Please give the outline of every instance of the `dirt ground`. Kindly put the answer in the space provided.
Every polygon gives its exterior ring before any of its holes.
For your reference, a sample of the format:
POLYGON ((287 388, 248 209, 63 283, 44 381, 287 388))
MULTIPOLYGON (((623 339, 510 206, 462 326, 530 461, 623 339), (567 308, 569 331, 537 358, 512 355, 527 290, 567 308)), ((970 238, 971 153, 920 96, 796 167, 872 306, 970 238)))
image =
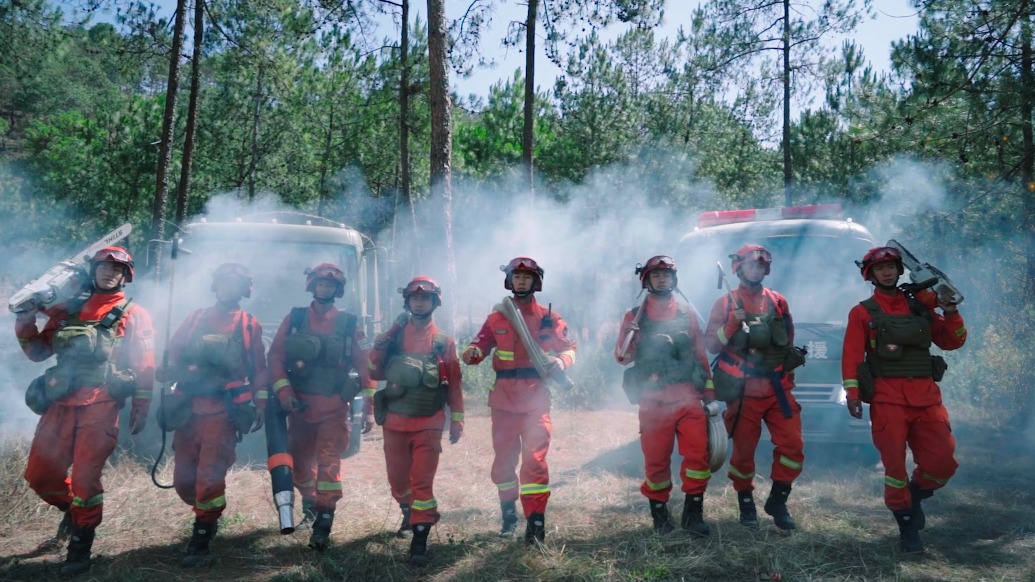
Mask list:
MULTIPOLYGON (((549 457, 552 495, 547 516, 547 545, 527 551, 521 541, 498 539, 499 504, 488 474, 492 456, 487 410, 471 405, 464 438, 456 446, 445 443, 435 490, 443 520, 431 533, 432 564, 420 570, 405 563, 408 541, 394 537, 400 514, 389 494, 379 428, 366 438, 360 453, 344 461, 345 496, 337 510, 331 549, 320 555, 307 548, 308 529, 280 536, 264 466, 236 467, 228 477, 228 506, 209 563, 189 571, 178 566, 190 533, 191 511, 171 491, 154 488, 145 466, 124 456, 106 469, 105 517, 95 544, 96 563, 84 580, 398 580, 411 578, 484 582, 490 580, 1035 580, 1035 498, 1028 483, 1035 467, 1031 457, 994 457, 999 444, 961 436, 961 471, 947 490, 928 502, 927 554, 913 559, 896 554, 897 530, 881 499, 882 470, 867 461, 847 457, 827 466, 808 466, 789 503, 801 527, 789 536, 768 525, 755 533, 738 526, 735 497, 724 470, 712 478, 704 509, 714 531, 707 540, 692 540, 681 531, 662 537, 652 534, 646 502, 638 492, 642 474, 635 409, 553 412, 554 434, 549 457)), ((47 580, 56 576, 64 551, 50 541, 61 514, 38 501, 22 480, 26 443, 7 441, 0 449, 0 511, 4 524, 0 536, 0 580, 47 580)), ((758 498, 768 492, 768 448, 763 445, 759 460, 758 498)), ((676 491, 669 506, 675 516, 681 511, 682 494, 676 491)), ((160 483, 171 481, 171 469, 165 466, 158 476, 160 483)))

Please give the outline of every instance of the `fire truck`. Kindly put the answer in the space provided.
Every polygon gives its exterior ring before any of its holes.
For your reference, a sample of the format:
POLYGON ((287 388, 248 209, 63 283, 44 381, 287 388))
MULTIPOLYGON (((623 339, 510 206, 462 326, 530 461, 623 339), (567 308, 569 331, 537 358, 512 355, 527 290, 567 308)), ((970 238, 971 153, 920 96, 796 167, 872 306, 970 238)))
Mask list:
MULTIPOLYGON (((369 339, 379 334, 381 320, 378 281, 378 263, 375 245, 370 238, 353 228, 326 218, 294 212, 279 211, 246 215, 226 221, 202 219, 186 226, 182 235, 181 252, 175 264, 175 289, 172 320, 174 327, 191 311, 207 304, 211 300, 211 273, 220 263, 238 262, 248 267, 253 277, 252 297, 243 301, 242 306, 256 317, 262 325, 267 349, 282 320, 292 307, 309 305, 313 297, 305 291, 305 270, 326 261, 341 267, 347 278, 346 294, 336 306, 357 316, 369 339)), ((361 445, 362 399, 358 395, 350 408, 352 428, 347 456, 357 452, 361 445)), ((254 447, 256 457, 264 458, 261 430, 247 437, 241 448, 251 451, 254 447)))
POLYGON ((766 247, 773 255, 772 271, 762 284, 786 296, 794 319, 795 344, 808 349, 807 363, 795 372, 795 397, 802 407, 803 434, 806 445, 854 445, 867 452, 872 450, 868 414, 856 420, 846 412, 846 397, 841 378, 841 350, 849 310, 873 291, 863 280, 854 262, 875 246, 873 236, 865 227, 844 216, 839 204, 806 206, 702 212, 698 217, 696 228, 681 237, 675 258, 679 269, 681 286, 702 316, 706 318, 714 302, 724 293, 716 263, 722 264, 733 287, 739 285, 736 275, 729 271, 731 254, 745 244, 754 243, 766 247))

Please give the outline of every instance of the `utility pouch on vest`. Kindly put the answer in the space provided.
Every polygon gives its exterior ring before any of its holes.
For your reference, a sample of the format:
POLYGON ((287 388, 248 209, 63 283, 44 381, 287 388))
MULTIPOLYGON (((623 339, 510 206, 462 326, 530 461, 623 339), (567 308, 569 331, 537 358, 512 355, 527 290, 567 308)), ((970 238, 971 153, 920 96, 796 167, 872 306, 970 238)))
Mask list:
POLYGON ((294 333, 287 336, 285 343, 285 357, 290 372, 304 378, 309 376, 321 353, 322 343, 320 338, 314 335, 299 333, 294 333))
POLYGON ((896 318, 885 318, 880 322, 877 332, 877 353, 881 358, 894 359, 900 359, 904 352, 903 347, 908 346, 927 350, 931 345, 931 338, 930 323, 923 317, 898 317, 896 318))
POLYGON ((745 382, 742 371, 736 364, 720 357, 716 358, 713 370, 713 380, 715 399, 728 402, 736 399, 740 397, 744 390, 745 382))
POLYGON ((795 346, 790 346, 786 352, 783 364, 783 369, 785 373, 788 373, 799 367, 805 365, 806 361, 806 349, 795 346))
POLYGON ((379 426, 383 426, 387 418, 388 410, 388 401, 389 397, 385 390, 380 390, 375 392, 373 397, 374 411, 374 417, 375 423, 379 426))
POLYGON ((860 398, 864 403, 871 403, 875 395, 875 379, 870 366, 868 362, 862 362, 857 367, 857 375, 858 387, 860 398))
POLYGON ((936 383, 942 380, 948 368, 947 362, 945 360, 942 356, 933 355, 931 356, 932 374, 932 378, 936 383))
POLYGON ((124 370, 116 370, 111 374, 107 385, 109 393, 114 400, 122 400, 133 396, 137 388, 137 381, 136 374, 130 369, 124 370))
POLYGON ((770 328, 770 336, 772 344, 779 347, 784 347, 790 344, 789 336, 785 320, 781 318, 774 321, 770 328))
POLYGON ((401 355, 400 356, 392 357, 385 371, 385 380, 390 385, 395 385, 394 389, 399 391, 399 397, 407 389, 412 388, 416 388, 422 385, 422 379, 424 375, 424 362, 419 359, 407 356, 401 355))
POLYGON ((49 407, 51 401, 47 399, 45 392, 46 382, 45 376, 42 375, 35 378, 30 384, 25 393, 25 403, 35 414, 40 415, 44 414, 49 407))
POLYGON ((749 331, 747 341, 747 347, 752 349, 763 350, 769 346, 772 342, 771 326, 765 321, 760 321, 756 323, 749 324, 749 331))
POLYGON ((44 374, 45 380, 45 385, 44 390, 47 400, 53 402, 70 393, 73 387, 73 370, 65 366, 54 366, 46 370, 44 374))
POLYGON ((58 329, 54 335, 53 344, 54 352, 62 356, 78 360, 92 359, 97 346, 97 331, 94 325, 68 325, 58 329))
POLYGON ((161 399, 161 403, 156 414, 156 419, 161 429, 166 432, 178 430, 184 427, 189 423, 192 413, 190 397, 182 394, 176 395, 165 394, 161 399))

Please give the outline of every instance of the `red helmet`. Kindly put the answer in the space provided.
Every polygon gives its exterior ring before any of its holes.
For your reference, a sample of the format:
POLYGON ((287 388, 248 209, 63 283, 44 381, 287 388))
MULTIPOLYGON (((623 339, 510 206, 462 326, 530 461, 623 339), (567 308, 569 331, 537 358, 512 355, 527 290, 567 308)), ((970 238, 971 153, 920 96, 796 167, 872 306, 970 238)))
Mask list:
POLYGON ((404 301, 404 305, 408 306, 408 301, 411 296, 419 294, 429 294, 432 296, 433 306, 437 307, 441 305, 441 288, 431 277, 421 275, 414 278, 404 287, 398 290, 402 294, 404 301))
POLYGON ((322 279, 332 281, 337 284, 337 290, 334 297, 340 298, 343 297, 347 280, 343 272, 338 266, 331 263, 322 263, 306 271, 306 291, 311 293, 315 291, 315 285, 317 280, 322 279))
POLYGON ((869 249, 861 261, 856 261, 857 266, 859 267, 864 280, 869 280, 872 267, 877 264, 887 262, 896 262, 899 277, 904 273, 904 267, 900 253, 896 248, 884 246, 869 249))
POLYGON ((656 270, 667 270, 671 272, 673 276, 673 288, 678 287, 677 269, 672 257, 660 255, 649 258, 645 265, 636 265, 635 274, 639 275, 642 288, 649 289, 649 273, 656 270))
POLYGON ((532 274, 534 278, 532 292, 538 292, 542 290, 542 280, 544 275, 544 271, 533 259, 526 257, 517 257, 509 262, 507 265, 501 265, 499 269, 506 274, 504 289, 513 290, 513 283, 512 278, 514 273, 518 271, 524 271, 532 274))
POLYGON ((132 282, 134 274, 134 262, 132 256, 124 248, 115 246, 103 248, 96 252, 89 260, 91 277, 93 277, 98 263, 108 261, 124 266, 124 283, 132 282))
POLYGON ((772 255, 765 247, 755 244, 747 244, 738 249, 735 254, 730 255, 731 263, 731 269, 735 274, 739 274, 740 268, 745 261, 756 261, 763 264, 765 268, 765 275, 769 275, 772 261, 772 255))
POLYGON ((224 263, 215 269, 212 274, 213 280, 211 290, 215 292, 216 282, 222 280, 231 280, 239 284, 239 294, 245 298, 250 298, 252 290, 252 278, 248 269, 243 265, 239 263, 224 263))

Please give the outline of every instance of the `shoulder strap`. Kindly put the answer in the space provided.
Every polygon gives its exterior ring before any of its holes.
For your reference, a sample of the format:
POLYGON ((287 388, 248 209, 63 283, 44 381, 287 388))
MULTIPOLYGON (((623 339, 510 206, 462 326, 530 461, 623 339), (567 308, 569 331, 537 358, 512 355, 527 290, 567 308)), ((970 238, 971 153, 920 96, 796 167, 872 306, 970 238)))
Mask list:
POLYGON ((97 325, 109 329, 114 328, 124 316, 133 300, 131 299, 126 299, 116 305, 99 321, 97 325))
POLYGON ((357 317, 344 311, 339 311, 335 318, 335 332, 341 335, 345 341, 345 351, 343 356, 347 362, 351 362, 352 353, 357 317))
POLYGON ((290 314, 290 333, 299 333, 305 324, 307 319, 308 307, 293 307, 290 314))
POLYGON ((882 316, 884 312, 874 298, 871 297, 864 300, 859 303, 870 313, 871 317, 877 317, 882 316))

